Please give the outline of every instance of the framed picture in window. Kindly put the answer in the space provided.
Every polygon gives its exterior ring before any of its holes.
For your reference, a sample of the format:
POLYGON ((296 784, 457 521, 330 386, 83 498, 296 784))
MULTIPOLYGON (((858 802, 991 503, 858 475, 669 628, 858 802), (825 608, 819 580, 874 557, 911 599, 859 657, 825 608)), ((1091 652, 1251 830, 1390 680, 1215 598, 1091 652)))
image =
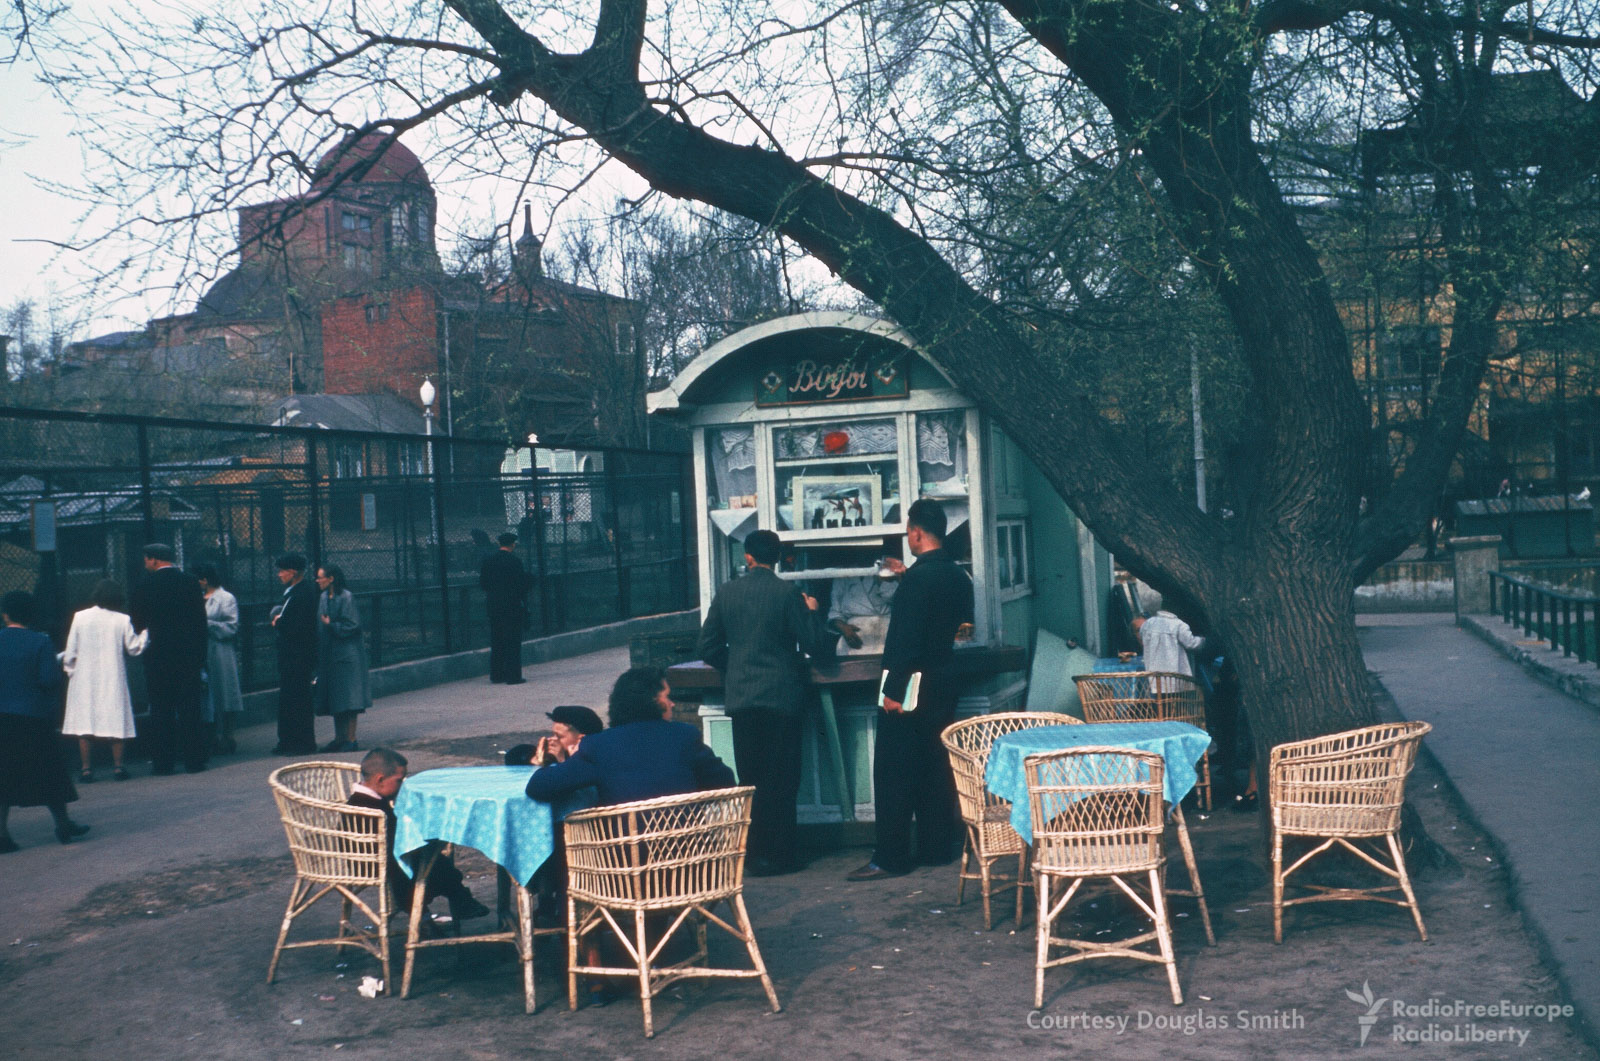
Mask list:
POLYGON ((875 475, 807 477, 795 479, 798 529, 809 530, 873 526, 880 523, 882 479, 875 475))

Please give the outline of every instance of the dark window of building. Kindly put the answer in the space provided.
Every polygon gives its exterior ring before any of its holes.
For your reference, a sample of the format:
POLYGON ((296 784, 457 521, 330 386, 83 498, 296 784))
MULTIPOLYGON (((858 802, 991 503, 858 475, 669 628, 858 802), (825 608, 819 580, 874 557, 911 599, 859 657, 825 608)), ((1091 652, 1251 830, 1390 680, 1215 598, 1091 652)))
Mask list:
POLYGON ((1432 376, 1437 374, 1440 362, 1441 331, 1437 326, 1399 325, 1379 337, 1378 349, 1380 373, 1385 378, 1412 376, 1432 376))
POLYGON ((372 229, 372 220, 371 216, 343 211, 341 219, 341 226, 344 231, 370 236, 372 229))
POLYGON ((336 443, 334 447, 334 477, 341 479, 359 478, 365 475, 365 453, 363 445, 359 443, 336 443))
POLYGON ((368 304, 365 308, 366 323, 373 324, 387 320, 389 313, 389 303, 368 304))
POLYGON ((390 208, 389 229, 393 246, 404 246, 410 241, 412 230, 412 204, 404 199, 392 204, 390 208))
POLYGON ((372 273, 373 263, 371 248, 357 244, 347 243, 343 246, 343 263, 346 270, 368 274, 372 273))

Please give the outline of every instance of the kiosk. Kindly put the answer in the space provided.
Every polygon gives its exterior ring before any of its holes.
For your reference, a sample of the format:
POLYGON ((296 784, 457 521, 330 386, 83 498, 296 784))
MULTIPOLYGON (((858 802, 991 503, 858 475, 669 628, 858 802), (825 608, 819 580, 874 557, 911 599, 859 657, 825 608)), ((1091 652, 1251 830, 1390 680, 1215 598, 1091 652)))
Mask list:
MULTIPOLYGON (((666 388, 649 396, 651 414, 683 418, 693 429, 701 617, 720 585, 743 570, 743 539, 758 527, 776 530, 786 547, 780 577, 800 581, 850 636, 838 639, 838 658, 816 660, 812 675, 823 710, 806 731, 799 813, 802 824, 865 820, 872 818, 872 755, 880 654, 894 582, 878 576, 885 555, 914 562, 905 544, 904 512, 920 496, 943 504, 949 527, 946 542, 975 582, 975 620, 972 640, 956 649, 963 671, 970 676, 958 709, 960 716, 1023 708, 1027 657, 1038 629, 1099 651, 1111 560, 1027 459, 903 332, 890 322, 850 313, 809 313, 776 319, 739 331, 704 351, 666 388)), ((731 724, 721 707, 721 676, 705 664, 684 664, 668 672, 673 691, 701 698, 700 716, 708 743, 731 764, 731 724)))

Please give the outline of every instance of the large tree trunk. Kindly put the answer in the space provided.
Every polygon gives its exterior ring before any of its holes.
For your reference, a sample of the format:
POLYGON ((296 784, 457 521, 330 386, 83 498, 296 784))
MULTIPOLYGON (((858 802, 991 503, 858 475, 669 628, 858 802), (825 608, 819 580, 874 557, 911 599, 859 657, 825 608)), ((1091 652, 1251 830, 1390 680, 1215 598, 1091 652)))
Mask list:
POLYGON ((1356 635, 1353 612, 1353 586, 1346 564, 1330 571, 1326 557, 1284 557, 1267 551, 1249 571, 1250 583, 1228 588, 1227 600, 1208 605, 1209 628, 1215 631, 1236 666, 1242 704, 1254 736, 1259 777, 1264 778, 1267 752, 1273 745, 1377 723, 1365 666, 1356 635))

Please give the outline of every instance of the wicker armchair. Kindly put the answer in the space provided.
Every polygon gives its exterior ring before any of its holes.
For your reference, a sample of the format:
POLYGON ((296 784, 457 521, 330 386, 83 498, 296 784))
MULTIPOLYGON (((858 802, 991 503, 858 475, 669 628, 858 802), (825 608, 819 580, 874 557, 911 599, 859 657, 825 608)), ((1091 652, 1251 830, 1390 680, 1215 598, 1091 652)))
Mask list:
POLYGON ((996 890, 1014 889, 1016 927, 1022 927, 1023 890, 1032 886, 1027 877, 1028 846, 1010 825, 1012 809, 1010 802, 986 790, 985 775, 990 748, 998 737, 1026 728, 1080 723, 1072 716, 1049 712, 1018 712, 983 715, 954 722, 940 734, 952 765, 966 835, 960 864, 957 905, 963 903, 965 884, 972 879, 980 882, 985 929, 992 929, 991 897, 996 890), (1015 877, 993 871, 998 860, 1014 856, 1018 862, 1015 877), (971 869, 972 861, 977 863, 976 873, 971 869))
POLYGON ((568 872, 568 966, 570 1006, 576 1007, 578 975, 638 978, 646 1037, 653 1036, 652 998, 665 986, 684 977, 760 979, 774 1013, 781 1008, 755 939, 742 896, 744 860, 753 787, 739 787, 602 807, 569 815, 564 822, 568 872), (705 967, 707 921, 726 931, 746 947, 753 969, 717 969, 705 967), (634 964, 624 967, 579 964, 580 944, 587 935, 609 926, 634 964), (696 952, 680 961, 658 964, 681 927, 692 922, 696 936, 696 952), (662 936, 654 941, 647 940, 646 915, 674 914, 662 936), (724 900, 731 909, 733 923, 711 911, 724 900))
POLYGON ((1404 797, 1404 783, 1412 768, 1421 739, 1432 728, 1428 723, 1411 722, 1373 726, 1274 747, 1270 753, 1269 788, 1272 828, 1274 940, 1282 942, 1283 908, 1304 903, 1330 901, 1378 901, 1409 908, 1422 941, 1428 939, 1397 838, 1404 797), (1314 893, 1285 900, 1282 893, 1290 875, 1337 844, 1396 882, 1372 888, 1339 888, 1299 884, 1314 893), (1322 842, 1284 868, 1283 841, 1286 836, 1321 838, 1322 842), (1401 891, 1403 899, 1383 893, 1401 891), (1371 843, 1358 846, 1354 841, 1365 839, 1371 843))
POLYGON ((284 765, 271 774, 268 781, 279 809, 297 874, 269 966, 267 982, 273 982, 282 950, 317 946, 358 947, 380 959, 386 994, 390 991, 389 921, 391 912, 387 879, 388 843, 386 821, 382 811, 349 806, 345 801, 353 784, 359 779, 359 767, 351 763, 314 761, 284 765), (286 942, 292 923, 328 895, 342 898, 342 909, 337 936, 291 943, 286 942), (361 894, 368 888, 376 889, 376 909, 361 894), (359 910, 360 917, 352 918, 352 909, 359 910), (357 927, 370 922, 371 930, 357 927))
POLYGON ((1163 759, 1158 754, 1111 747, 1085 747, 1027 757, 1025 764, 1034 838, 1033 865, 1037 899, 1035 1009, 1043 1007, 1045 969, 1087 960, 1118 957, 1162 964, 1166 969, 1174 1005, 1181 1002, 1164 887, 1163 759), (1105 942, 1054 936, 1054 925, 1086 879, 1103 878, 1128 897, 1153 922, 1152 930, 1119 941, 1105 942), (1054 947, 1067 947, 1071 953, 1050 957, 1054 947), (1058 896, 1051 893, 1057 881, 1066 887, 1058 896), (1156 953, 1138 948, 1154 940, 1156 953))
MULTIPOLYGON (((1191 724, 1203 730, 1207 729, 1204 693, 1192 677, 1172 672, 1113 672, 1080 675, 1075 678, 1086 721, 1091 723, 1149 721, 1178 721, 1191 724)), ((1212 799, 1209 754, 1201 760, 1196 790, 1201 809, 1211 810, 1212 799)))

